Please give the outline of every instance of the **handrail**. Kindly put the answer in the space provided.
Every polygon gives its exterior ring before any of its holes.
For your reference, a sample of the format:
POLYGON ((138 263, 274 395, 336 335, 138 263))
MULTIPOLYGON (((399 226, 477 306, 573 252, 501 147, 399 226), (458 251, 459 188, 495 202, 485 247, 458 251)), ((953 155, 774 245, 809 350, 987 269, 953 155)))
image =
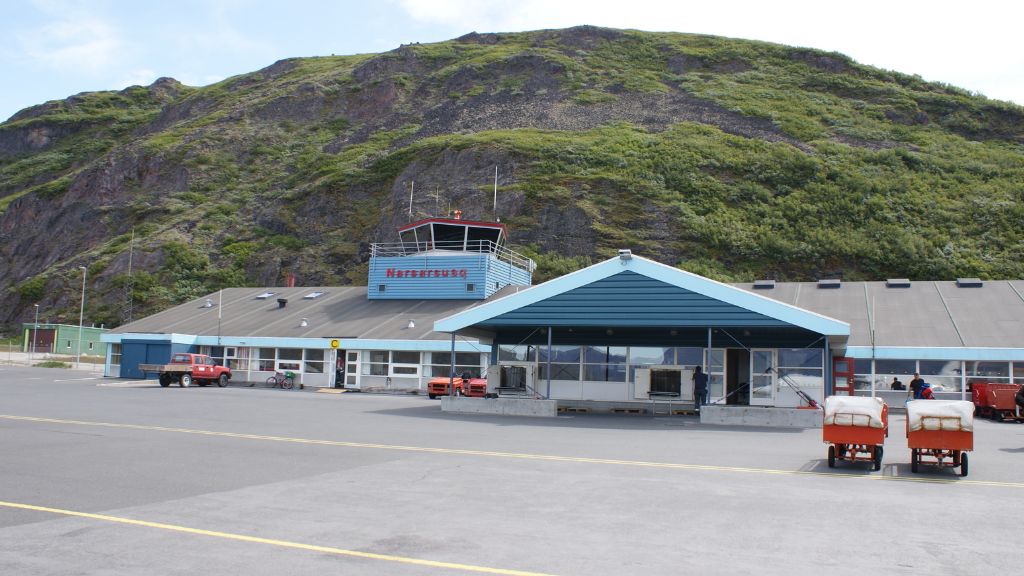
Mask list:
POLYGON ((438 252, 458 252, 478 254, 492 254, 499 260, 532 272, 537 268, 533 260, 490 240, 468 240, 466 241, 410 242, 378 243, 371 244, 371 257, 391 257, 425 255, 438 255, 438 252))

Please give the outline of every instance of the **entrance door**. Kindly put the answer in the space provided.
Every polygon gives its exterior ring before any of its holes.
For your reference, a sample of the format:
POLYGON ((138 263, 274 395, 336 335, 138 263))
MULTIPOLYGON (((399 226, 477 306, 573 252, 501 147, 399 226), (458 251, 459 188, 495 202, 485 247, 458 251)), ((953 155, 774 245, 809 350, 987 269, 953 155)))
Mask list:
POLYGON ((854 359, 843 357, 835 357, 833 360, 833 394, 838 395, 854 395, 854 359))
POLYGON ((56 329, 32 328, 33 335, 32 338, 34 342, 34 350, 29 351, 37 354, 46 354, 54 352, 54 346, 56 329))
POLYGON ((752 349, 750 353, 751 363, 750 386, 750 405, 771 406, 775 404, 776 391, 775 362, 776 351, 772 349, 752 349))
POLYGON ((346 358, 345 375, 345 382, 344 386, 347 388, 359 388, 359 351, 345 351, 344 353, 346 358))
POLYGON ((726 356, 726 404, 733 405, 748 405, 750 396, 749 386, 750 380, 750 354, 747 349, 737 348, 727 349, 726 356))

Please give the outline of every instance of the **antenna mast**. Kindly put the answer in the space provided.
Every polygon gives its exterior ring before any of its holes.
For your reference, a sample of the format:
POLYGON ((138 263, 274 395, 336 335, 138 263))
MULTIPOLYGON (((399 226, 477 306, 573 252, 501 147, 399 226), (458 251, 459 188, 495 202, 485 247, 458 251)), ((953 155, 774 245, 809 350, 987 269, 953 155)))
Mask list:
POLYGON ((413 199, 415 182, 412 180, 410 191, 410 195, 408 213, 410 220, 412 219, 413 211, 413 199))
POLYGON ((124 305, 122 312, 122 324, 126 324, 132 322, 133 314, 133 289, 132 272, 133 256, 134 234, 134 226, 131 232, 129 251, 129 257, 127 273, 127 278, 125 286, 124 305))
POLYGON ((497 210, 497 195, 498 173, 498 167, 496 164, 495 168, 494 183, 493 209, 494 215, 496 221, 500 221, 498 217, 497 210))

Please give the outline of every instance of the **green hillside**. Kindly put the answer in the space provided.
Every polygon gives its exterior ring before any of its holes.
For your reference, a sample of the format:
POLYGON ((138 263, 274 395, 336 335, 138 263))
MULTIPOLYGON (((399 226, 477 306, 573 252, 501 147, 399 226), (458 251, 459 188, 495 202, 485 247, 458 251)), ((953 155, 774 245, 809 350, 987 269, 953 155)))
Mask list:
POLYGON ((90 93, 24 110, 0 127, 0 259, 10 272, 1 278, 0 323, 24 321, 36 302, 52 312, 51 320, 77 315, 78 265, 89 266, 91 319, 109 326, 124 319, 129 237, 134 228, 132 306, 135 317, 224 286, 278 284, 292 271, 305 284, 363 284, 370 242, 395 240, 394 227, 407 221, 411 187, 414 219, 461 209, 468 218, 492 219, 493 168, 499 167, 498 216, 510 226, 513 245, 539 261, 539 281, 580 267, 623 249, 722 280, 909 277, 916 279, 1024 278, 1024 109, 913 76, 861 66, 843 55, 730 38, 583 28, 513 34, 474 34, 443 43, 407 45, 385 54, 293 59, 204 88, 187 88, 170 79, 116 93, 90 93))

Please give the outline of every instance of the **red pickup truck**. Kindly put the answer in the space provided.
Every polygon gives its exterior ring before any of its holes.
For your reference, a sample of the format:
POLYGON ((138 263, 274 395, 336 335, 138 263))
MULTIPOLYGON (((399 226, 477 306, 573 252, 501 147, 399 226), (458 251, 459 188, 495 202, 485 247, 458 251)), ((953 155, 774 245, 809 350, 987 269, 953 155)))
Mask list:
POLYGON ((212 358, 204 354, 182 353, 175 353, 168 364, 139 364, 139 369, 145 372, 158 372, 160 385, 167 388, 171 383, 176 382, 182 387, 189 387, 193 382, 201 386, 215 384, 221 387, 226 386, 231 376, 231 369, 215 364, 212 358))
MULTIPOLYGON (((456 376, 453 380, 456 395, 475 397, 484 397, 487 391, 487 380, 484 378, 479 378, 456 376)), ((449 395, 449 377, 435 377, 428 382, 427 390, 429 399, 434 399, 440 396, 445 396, 449 395)))

